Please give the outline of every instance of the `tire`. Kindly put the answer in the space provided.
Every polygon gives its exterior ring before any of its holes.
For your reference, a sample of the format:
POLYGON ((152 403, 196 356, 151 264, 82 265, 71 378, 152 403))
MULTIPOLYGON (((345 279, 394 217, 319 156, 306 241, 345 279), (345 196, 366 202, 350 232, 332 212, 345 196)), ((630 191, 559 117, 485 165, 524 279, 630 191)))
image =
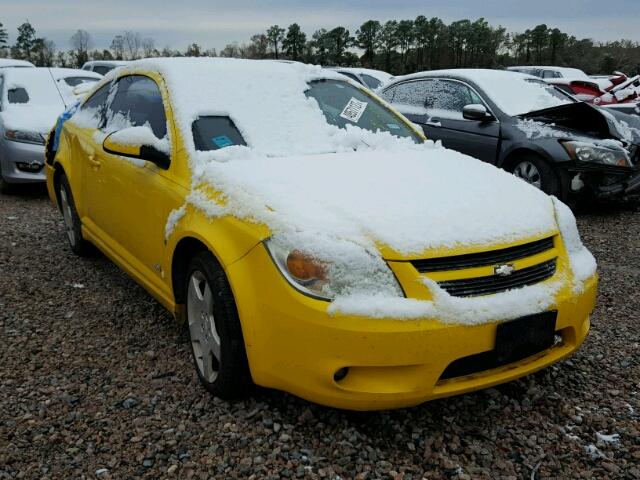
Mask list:
POLYGON ((216 396, 227 400, 245 397, 249 392, 253 384, 251 378, 242 331, 233 294, 225 273, 211 252, 205 251, 196 255, 190 262, 184 291, 186 295, 186 315, 193 360, 198 377, 204 388, 216 396))
POLYGON ((0 194, 2 194, 6 195, 14 193, 15 189, 13 184, 6 182, 3 177, 1 171, 0 172, 0 194))
POLYGON ((81 221, 77 213, 72 193, 66 175, 62 174, 60 177, 58 187, 58 199, 61 212, 62 212, 65 225, 65 229, 70 246, 73 253, 79 256, 89 256, 92 250, 90 243, 84 240, 81 231, 81 221))
POLYGON ((534 154, 526 154, 519 157, 512 165, 510 170, 515 176, 536 187, 550 195, 554 195, 559 198, 562 198, 562 190, 560 180, 558 174, 552 165, 540 157, 534 154))

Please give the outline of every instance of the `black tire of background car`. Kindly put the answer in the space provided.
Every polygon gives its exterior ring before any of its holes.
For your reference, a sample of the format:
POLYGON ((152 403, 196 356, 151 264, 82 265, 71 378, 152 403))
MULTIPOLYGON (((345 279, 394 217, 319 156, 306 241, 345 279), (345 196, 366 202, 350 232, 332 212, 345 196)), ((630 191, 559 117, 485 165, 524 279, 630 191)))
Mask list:
POLYGON ((530 153, 532 154, 524 154, 518 157, 511 167, 510 172, 513 173, 518 165, 524 162, 530 162, 537 168, 541 178, 541 190, 549 195, 553 195, 561 199, 563 198, 562 192, 562 188, 559 176, 554 167, 548 162, 536 154, 530 153))
POLYGON ((204 274, 214 297, 213 312, 216 329, 220 338, 221 359, 217 377, 213 382, 208 382, 201 374, 196 361, 195 354, 192 347, 192 358, 199 379, 206 390, 220 398, 229 400, 245 397, 250 391, 253 385, 247 358, 242 330, 233 294, 225 273, 211 252, 207 251, 197 254, 190 262, 185 284, 185 295, 188 291, 188 283, 194 270, 204 274))
POLYGON ((72 243, 70 239, 69 240, 70 247, 74 254, 83 257, 90 256, 94 251, 91 244, 83 238, 81 231, 81 221, 78 215, 70 185, 65 174, 62 174, 59 179, 58 188, 58 202, 60 205, 60 193, 64 188, 71 210, 71 215, 76 241, 72 243))
POLYGON ((1 171, 0 173, 0 193, 3 194, 10 194, 14 192, 14 185, 11 184, 5 181, 3 177, 1 171))

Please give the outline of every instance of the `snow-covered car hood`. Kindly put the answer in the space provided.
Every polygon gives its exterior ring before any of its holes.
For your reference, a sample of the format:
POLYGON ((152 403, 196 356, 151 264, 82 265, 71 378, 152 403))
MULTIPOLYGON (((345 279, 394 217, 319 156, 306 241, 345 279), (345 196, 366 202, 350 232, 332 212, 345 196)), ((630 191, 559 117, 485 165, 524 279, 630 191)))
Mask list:
POLYGON ((415 258, 434 248, 452 248, 464 245, 505 243, 538 236, 557 230, 551 199, 544 193, 500 169, 428 142, 415 148, 365 151, 275 158, 253 155, 244 147, 232 147, 218 153, 218 160, 207 162, 198 174, 201 181, 208 183, 225 197, 225 207, 219 207, 197 187, 190 197, 190 203, 212 215, 233 215, 267 225, 274 235, 300 236, 306 247, 313 249, 314 242, 348 241, 379 250, 386 259, 415 258))
POLYGON ((41 133, 45 137, 53 127, 57 118, 64 111, 64 106, 61 102, 59 106, 10 106, 0 113, 0 121, 5 129, 21 130, 41 133))

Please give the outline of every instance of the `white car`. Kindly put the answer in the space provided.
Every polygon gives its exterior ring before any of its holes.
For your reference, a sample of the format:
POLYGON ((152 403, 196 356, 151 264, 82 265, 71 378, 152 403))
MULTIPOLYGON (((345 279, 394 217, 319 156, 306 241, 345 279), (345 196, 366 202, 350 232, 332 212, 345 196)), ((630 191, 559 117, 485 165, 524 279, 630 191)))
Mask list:
POLYGON ((36 67, 33 63, 23 60, 12 59, 8 58, 0 58, 0 69, 4 68, 15 67, 36 67))
POLYGON ((77 101, 76 97, 61 87, 52 70, 43 66, 33 68, 10 68, 0 69, 0 191, 7 192, 16 184, 44 182, 45 178, 43 168, 45 139, 60 114, 69 106, 77 101))
POLYGON ((104 75, 115 68, 126 65, 128 63, 127 61, 113 60, 104 60, 100 61, 88 61, 82 66, 82 70, 95 72, 99 74, 104 75))
POLYGON ((559 79, 568 82, 579 80, 580 81, 589 82, 597 85, 600 89, 604 91, 613 85, 608 78, 596 78, 588 76, 584 71, 576 68, 548 66, 514 66, 507 69, 509 70, 524 73, 541 78, 546 81, 553 81, 554 84, 557 84, 559 79))
POLYGON ((373 69, 349 67, 330 67, 329 69, 337 72, 348 77, 366 87, 374 91, 379 89, 382 87, 394 77, 390 74, 383 71, 373 69))

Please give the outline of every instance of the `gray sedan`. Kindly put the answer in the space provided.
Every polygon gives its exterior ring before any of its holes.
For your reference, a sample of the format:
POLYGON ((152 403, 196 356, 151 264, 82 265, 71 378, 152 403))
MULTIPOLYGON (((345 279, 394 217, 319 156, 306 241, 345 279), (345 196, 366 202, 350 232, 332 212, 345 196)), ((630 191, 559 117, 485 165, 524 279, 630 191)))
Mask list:
POLYGON ((59 86, 48 68, 8 68, 0 70, 0 190, 4 193, 17 184, 44 182, 45 176, 43 171, 45 138, 55 123, 57 117, 64 111, 67 106, 75 102, 75 98, 59 86))

